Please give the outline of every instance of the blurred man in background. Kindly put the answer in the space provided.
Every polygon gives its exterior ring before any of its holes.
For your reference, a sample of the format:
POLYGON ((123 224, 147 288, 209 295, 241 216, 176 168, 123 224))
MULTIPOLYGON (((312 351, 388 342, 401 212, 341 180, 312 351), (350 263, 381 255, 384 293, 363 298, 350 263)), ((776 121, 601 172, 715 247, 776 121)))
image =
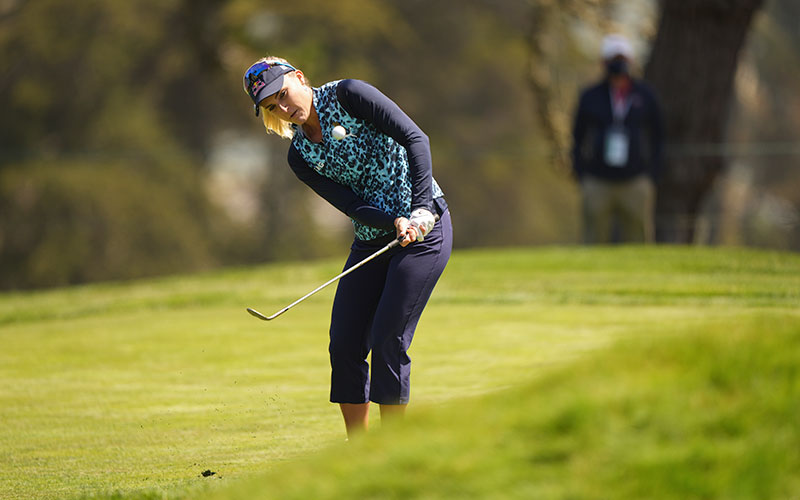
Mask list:
POLYGON ((622 35, 608 35, 602 41, 602 57, 605 74, 602 81, 582 91, 574 120, 573 133, 573 171, 581 186, 583 210, 583 237, 585 243, 636 242, 654 242, 654 225, 655 187, 662 154, 663 132, 661 112, 654 92, 643 82, 632 77, 630 71, 633 55, 631 44, 622 35))

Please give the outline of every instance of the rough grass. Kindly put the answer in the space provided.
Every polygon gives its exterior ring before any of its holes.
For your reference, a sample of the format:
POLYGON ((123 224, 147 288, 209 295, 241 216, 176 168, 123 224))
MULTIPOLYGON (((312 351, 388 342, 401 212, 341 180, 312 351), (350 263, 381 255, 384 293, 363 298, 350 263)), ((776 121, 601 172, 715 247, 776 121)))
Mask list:
POLYGON ((403 498, 786 498, 800 495, 798 421, 800 394, 800 258, 796 255, 744 250, 671 247, 523 249, 456 252, 423 318, 411 352, 414 364, 412 405, 406 423, 345 445, 338 409, 326 402, 328 378, 326 332, 332 289, 318 295, 272 323, 259 322, 243 312, 248 305, 270 314, 338 272, 339 262, 275 265, 188 277, 0 296, 0 498, 403 498))
POLYGON ((732 326, 717 323, 656 339, 633 339, 505 391, 422 411, 399 426, 345 447, 339 445, 309 459, 282 466, 273 472, 217 492, 215 499, 458 498, 580 499, 640 498, 796 498, 800 491, 800 373, 800 333, 793 315, 778 317, 753 317, 732 326))

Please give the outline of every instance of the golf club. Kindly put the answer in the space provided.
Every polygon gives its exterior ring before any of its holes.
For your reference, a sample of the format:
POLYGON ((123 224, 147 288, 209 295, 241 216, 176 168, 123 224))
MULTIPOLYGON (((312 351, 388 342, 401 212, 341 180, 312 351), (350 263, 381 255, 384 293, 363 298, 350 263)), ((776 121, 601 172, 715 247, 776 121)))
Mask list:
MULTIPOLYGON (((259 319, 267 321, 273 320, 301 302, 318 292, 337 280, 343 277, 362 266, 368 262, 397 246, 403 239, 403 235, 394 240, 375 252, 318 287, 289 305, 269 316, 264 315, 252 308, 247 308, 247 312, 259 319)), ((436 221, 439 221, 439 214, 434 215, 436 221)))

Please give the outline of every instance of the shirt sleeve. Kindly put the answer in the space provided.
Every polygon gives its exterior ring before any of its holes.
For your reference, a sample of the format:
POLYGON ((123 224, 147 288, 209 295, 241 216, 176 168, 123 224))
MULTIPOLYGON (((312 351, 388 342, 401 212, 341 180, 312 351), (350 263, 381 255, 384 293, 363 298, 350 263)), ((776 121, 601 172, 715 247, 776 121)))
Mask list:
POLYGON ((411 210, 421 207, 433 212, 432 192, 432 159, 429 138, 413 120, 395 103, 374 87, 362 81, 349 79, 340 82, 337 86, 337 98, 344 109, 351 115, 372 124, 381 132, 391 137, 407 150, 412 186, 411 210))
POLYGON ((349 188, 330 179, 320 174, 310 167, 293 144, 289 149, 288 156, 288 162, 295 175, 315 192, 344 214, 362 224, 380 229, 389 230, 394 230, 394 217, 364 201, 349 188))

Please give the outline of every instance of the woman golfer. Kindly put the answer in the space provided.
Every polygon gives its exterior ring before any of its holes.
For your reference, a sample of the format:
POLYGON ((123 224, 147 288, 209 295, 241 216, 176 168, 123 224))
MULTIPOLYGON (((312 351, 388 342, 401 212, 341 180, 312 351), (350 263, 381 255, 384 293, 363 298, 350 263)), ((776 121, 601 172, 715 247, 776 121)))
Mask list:
POLYGON ((381 419, 403 414, 410 396, 410 359, 407 353, 422 312, 450 256, 452 243, 451 219, 441 189, 432 176, 432 161, 428 137, 396 104, 371 85, 357 80, 334 81, 312 89, 302 72, 283 59, 273 57, 261 59, 246 70, 243 87, 254 103, 255 115, 261 115, 267 131, 291 140, 287 162, 299 179, 352 220, 355 236, 345 270, 395 239, 402 238, 400 245, 341 279, 338 285, 332 309, 329 351, 332 370, 330 400, 340 405, 348 435, 367 429, 369 401, 380 404, 381 419), (371 367, 366 360, 371 350, 371 367))

